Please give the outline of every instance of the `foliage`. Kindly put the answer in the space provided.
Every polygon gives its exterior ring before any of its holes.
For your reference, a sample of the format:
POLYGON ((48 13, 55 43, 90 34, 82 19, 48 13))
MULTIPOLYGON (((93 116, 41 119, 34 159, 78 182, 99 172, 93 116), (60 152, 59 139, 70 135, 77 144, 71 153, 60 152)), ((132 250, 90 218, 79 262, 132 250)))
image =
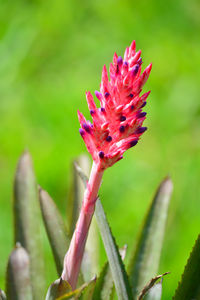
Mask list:
MULTIPOLYGON (((102 205, 100 199, 97 200, 95 215, 108 260, 99 275, 94 277, 87 282, 83 282, 84 274, 94 261, 92 260, 89 264, 84 266, 77 289, 72 291, 71 286, 60 278, 51 284, 46 295, 46 300, 63 300, 67 299, 94 300, 100 299, 105 300, 111 300, 116 295, 119 300, 143 300, 160 299, 162 291, 161 286, 161 281, 157 283, 158 280, 168 273, 160 275, 152 276, 155 271, 153 265, 159 263, 161 247, 163 242, 164 230, 168 209, 168 205, 172 190, 172 181, 168 178, 162 182, 157 191, 150 207, 147 213, 137 244, 136 250, 133 250, 132 257, 128 273, 122 260, 125 255, 125 250, 119 250, 112 233, 102 205), (146 277, 150 277, 150 282, 145 282, 146 277)), ((15 228, 15 236, 16 246, 10 255, 7 268, 6 287, 7 300, 32 300, 40 298, 44 299, 44 295, 45 289, 41 290, 41 284, 37 284, 35 280, 35 276, 41 278, 42 285, 44 281, 44 276, 40 270, 36 271, 36 267, 41 267, 40 260, 42 257, 42 249, 38 256, 32 254, 38 252, 39 238, 35 233, 38 229, 38 224, 43 220, 59 275, 62 270, 62 261, 64 256, 63 247, 67 248, 69 244, 70 236, 65 228, 64 221, 56 205, 47 193, 40 188, 38 189, 29 153, 27 151, 21 155, 18 165, 15 180, 15 185, 14 216, 15 222, 19 228, 15 228), (28 217, 31 210, 32 216, 28 217)), ((199 238, 198 238, 189 259, 181 280, 175 294, 174 299, 184 299, 191 300, 199 296, 199 272, 200 266, 199 253, 199 238)), ((75 163, 74 171, 79 175, 86 188, 87 182, 87 177, 79 166, 75 163)), ((0 299, 6 299, 5 293, 0 290, 0 299)), ((77 190, 81 190, 81 182, 76 180, 77 190)), ((77 201, 75 192, 72 203, 76 204, 77 201)), ((80 163, 85 160, 79 160, 80 163)))

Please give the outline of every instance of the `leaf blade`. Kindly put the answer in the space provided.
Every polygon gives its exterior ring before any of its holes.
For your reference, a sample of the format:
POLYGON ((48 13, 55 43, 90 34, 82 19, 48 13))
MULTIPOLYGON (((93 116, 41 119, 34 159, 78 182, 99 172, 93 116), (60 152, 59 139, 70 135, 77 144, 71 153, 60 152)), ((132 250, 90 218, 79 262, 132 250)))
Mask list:
POLYGON ((70 241, 67 235, 67 231, 62 217, 55 203, 46 191, 45 191, 41 188, 39 188, 39 197, 43 220, 49 241, 52 250, 56 265, 58 276, 60 276, 62 272, 63 266, 64 257, 67 250, 69 246, 70 241))
POLYGON ((15 248, 10 255, 7 267, 6 293, 8 297, 8 299, 13 300, 32 300, 33 298, 31 282, 30 277, 30 261, 29 256, 26 250, 18 243, 15 248))
POLYGON ((94 291, 93 298, 95 300, 102 300, 101 294, 103 289, 105 278, 109 268, 109 265, 107 261, 103 268, 98 278, 97 279, 94 291))
POLYGON ((157 283, 152 287, 144 298, 144 300, 161 300, 162 292, 162 279, 161 281, 157 283))
POLYGON ((78 218, 79 214, 79 209, 83 199, 84 189, 85 191, 84 184, 80 177, 77 173, 75 164, 78 163, 84 171, 87 176, 89 176, 89 171, 91 167, 90 161, 87 155, 80 155, 77 160, 77 163, 76 161, 72 163, 71 170, 71 174, 69 187, 69 191, 67 205, 67 225, 70 236, 72 236, 75 228, 76 222, 78 218))
POLYGON ((191 252, 188 260, 183 273, 182 276, 181 280, 176 290, 174 295, 173 300, 180 300, 178 299, 185 300, 190 300, 195 299, 199 300, 200 298, 200 284, 199 286, 200 280, 200 250, 199 252, 200 246, 200 235, 199 235, 191 252))
POLYGON ((162 181, 150 206, 149 210, 144 221, 144 224, 141 231, 136 248, 131 257, 128 270, 129 276, 131 283, 134 297, 137 297, 141 291, 143 287, 151 278, 155 276, 158 270, 159 263, 164 235, 168 209, 170 199, 173 187, 171 179, 168 177, 162 181))
MULTIPOLYGON (((94 291, 93 299, 96 300, 100 300, 104 299, 105 300, 109 300, 113 298, 115 290, 114 289, 114 283, 112 277, 111 271, 108 262, 106 262, 101 271, 99 277, 98 275, 94 291)), ((123 261, 126 255, 127 245, 124 246, 124 247, 119 250, 122 258, 123 261)))
POLYGON ((62 296, 68 292, 70 292, 72 290, 71 287, 68 282, 61 279, 61 278, 56 280, 49 286, 45 300, 55 300, 57 298, 62 296))
POLYGON ((4 291, 0 289, 0 300, 7 300, 6 295, 4 291))
POLYGON ((153 278, 144 286, 137 299, 140 300, 142 300, 146 294, 150 291, 151 288, 153 288, 157 281, 163 277, 164 276, 170 273, 168 272, 165 273, 160 275, 158 275, 153 278))
POLYGON ((78 298, 81 300, 90 300, 94 299, 93 296, 96 283, 96 277, 94 277, 89 283, 88 285, 83 291, 80 297, 78 298))
POLYGON ((27 150, 25 151, 20 158, 18 164, 15 177, 14 188, 14 214, 15 232, 14 236, 15 244, 18 242, 26 249, 30 257, 30 263, 31 281, 33 292, 33 299, 37 300, 43 298, 44 298, 45 283, 44 268, 44 263, 42 247, 42 239, 40 234, 41 214, 39 203, 37 186, 34 172, 31 157, 27 150))
MULTIPOLYGON (((89 281, 90 282, 85 283, 80 287, 75 290, 71 291, 68 292, 60 297, 56 298, 56 300, 63 300, 72 299, 77 300, 75 299, 80 299, 80 298, 83 294, 84 290, 85 291, 87 292, 87 288, 90 292, 90 288, 93 288, 96 282, 96 277, 95 277, 89 281)), ((82 298, 84 299, 86 300, 86 298, 82 298)), ((87 293, 86 294, 87 296, 87 293)))
POLYGON ((119 299, 123 300, 128 299, 132 299, 132 294, 131 289, 129 283, 128 276, 125 270, 125 268, 121 257, 117 245, 113 236, 104 212, 100 199, 97 199, 95 213, 95 215, 102 239, 106 252, 108 258, 109 264, 111 271, 117 294, 118 298, 119 299))

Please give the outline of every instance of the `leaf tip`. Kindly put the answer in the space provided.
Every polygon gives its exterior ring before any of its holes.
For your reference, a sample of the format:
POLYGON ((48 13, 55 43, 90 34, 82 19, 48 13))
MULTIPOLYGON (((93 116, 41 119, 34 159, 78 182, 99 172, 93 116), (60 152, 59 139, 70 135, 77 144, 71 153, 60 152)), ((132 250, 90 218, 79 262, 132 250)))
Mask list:
POLYGON ((168 174, 163 180, 160 185, 160 189, 161 189, 163 193, 171 195, 170 194, 172 193, 173 189, 173 183, 170 176, 168 174))

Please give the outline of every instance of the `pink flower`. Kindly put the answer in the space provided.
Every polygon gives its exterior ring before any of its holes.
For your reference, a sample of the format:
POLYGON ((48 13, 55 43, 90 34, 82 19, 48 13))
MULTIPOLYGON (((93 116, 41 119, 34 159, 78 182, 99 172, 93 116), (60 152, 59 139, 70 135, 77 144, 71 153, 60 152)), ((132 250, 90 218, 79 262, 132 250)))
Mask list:
POLYGON ((82 113, 78 112, 79 121, 81 125, 80 133, 90 154, 100 170, 104 170, 112 165, 119 160, 123 158, 123 153, 128 149, 136 145, 141 135, 145 132, 147 128, 142 126, 147 114, 141 110, 146 104, 146 100, 150 92, 140 95, 142 88, 149 76, 153 64, 150 64, 141 75, 141 68, 142 62, 141 55, 141 51, 135 52, 135 41, 126 49, 123 60, 123 58, 115 53, 113 59, 113 63, 110 64, 110 81, 108 77, 106 66, 104 65, 102 73, 102 78, 100 86, 100 92, 95 91, 95 95, 100 102, 101 107, 97 108, 91 92, 86 92, 87 103, 93 120, 93 124, 85 119, 82 113))

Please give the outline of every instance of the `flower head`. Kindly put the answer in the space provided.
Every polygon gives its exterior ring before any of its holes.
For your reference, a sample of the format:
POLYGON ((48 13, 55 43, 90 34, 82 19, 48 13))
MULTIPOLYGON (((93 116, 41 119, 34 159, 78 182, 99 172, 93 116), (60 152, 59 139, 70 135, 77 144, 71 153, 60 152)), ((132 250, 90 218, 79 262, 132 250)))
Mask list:
POLYGON ((147 67, 141 75, 141 68, 142 62, 141 55, 141 51, 135 52, 135 40, 125 51, 124 59, 115 53, 113 59, 113 63, 110 64, 110 81, 105 64, 102 73, 102 78, 100 86, 100 92, 95 90, 95 94, 100 103, 100 108, 97 107, 91 93, 86 91, 86 97, 91 116, 93 120, 93 124, 85 119, 82 113, 78 112, 79 121, 81 125, 80 133, 94 161, 99 167, 99 169, 103 170, 112 165, 119 160, 123 158, 123 153, 128 149, 136 145, 141 135, 145 132, 147 128, 142 126, 147 114, 141 110, 146 104, 146 100, 150 92, 140 95, 143 86, 147 80, 151 71, 152 63, 147 67))

